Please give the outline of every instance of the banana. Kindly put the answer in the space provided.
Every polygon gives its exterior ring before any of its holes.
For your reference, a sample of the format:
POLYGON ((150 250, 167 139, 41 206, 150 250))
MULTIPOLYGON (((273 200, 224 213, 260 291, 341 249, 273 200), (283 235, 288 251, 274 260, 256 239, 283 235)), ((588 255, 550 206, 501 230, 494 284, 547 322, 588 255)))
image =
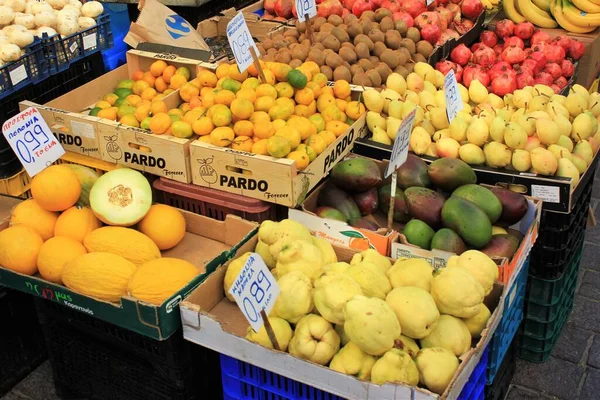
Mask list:
POLYGON ((533 4, 537 6, 539 8, 547 12, 550 12, 551 10, 551 4, 550 0, 532 0, 533 4))
POLYGON ((580 9, 582 11, 584 11, 588 13, 600 13, 600 5, 597 5, 593 3, 589 0, 572 0, 573 5, 580 9))
POLYGON ((595 27, 583 27, 573 24, 565 18, 562 7, 562 0, 551 0, 551 8, 552 14, 561 27, 567 31, 574 33, 588 33, 596 29, 595 27))
POLYGON ((583 28, 595 28, 600 26, 600 13, 593 13, 595 14, 588 13, 584 13, 576 7, 568 0, 562 0, 562 8, 563 14, 568 21, 575 25, 579 26, 583 28))
POLYGON ((516 0, 516 4, 521 14, 530 22, 539 27, 546 28, 554 28, 558 26, 555 20, 551 18, 551 16, 543 10, 539 8, 529 0, 516 0))
POLYGON ((515 5, 515 0, 504 0, 502 4, 503 4, 503 9, 507 17, 511 20, 516 23, 524 22, 527 21, 526 18, 517 11, 515 5))
MULTIPOLYGON (((490 3, 494 6, 498 6, 500 2, 500 0, 490 0, 490 3)), ((596 0, 596 1, 600 1, 600 0, 596 0)))

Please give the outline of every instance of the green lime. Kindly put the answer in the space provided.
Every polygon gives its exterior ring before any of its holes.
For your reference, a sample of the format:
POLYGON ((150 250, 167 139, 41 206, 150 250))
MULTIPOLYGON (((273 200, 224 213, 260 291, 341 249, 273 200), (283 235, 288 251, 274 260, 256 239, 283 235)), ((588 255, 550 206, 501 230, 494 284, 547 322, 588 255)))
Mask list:
POLYGON ((301 89, 305 87, 307 83, 307 77, 300 71, 296 69, 292 69, 288 74, 287 77, 288 81, 294 88, 301 89))
POLYGON ((116 90, 115 88, 114 94, 115 94, 120 98, 125 98, 130 95, 133 94, 132 90, 127 88, 117 88, 116 90))
POLYGON ((102 109, 99 107, 95 107, 90 111, 89 115, 92 116, 97 116, 98 112, 102 109))
POLYGON ((122 88, 127 89, 132 89, 134 84, 134 81, 130 79, 126 79, 128 80, 123 80, 119 81, 116 87, 118 89, 122 88))
POLYGON ((233 79, 229 78, 226 78, 222 83, 222 89, 232 91, 230 92, 236 93, 241 87, 241 83, 233 79))

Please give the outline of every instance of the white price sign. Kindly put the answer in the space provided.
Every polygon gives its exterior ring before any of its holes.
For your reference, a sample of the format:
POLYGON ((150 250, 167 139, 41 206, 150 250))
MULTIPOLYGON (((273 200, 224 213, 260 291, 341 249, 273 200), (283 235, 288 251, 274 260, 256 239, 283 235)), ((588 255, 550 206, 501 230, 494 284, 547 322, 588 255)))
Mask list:
POLYGON ((253 59, 250 48, 253 47, 258 58, 260 54, 252 37, 247 26, 245 19, 242 13, 240 11, 227 25, 227 37, 240 71, 243 72, 253 63, 253 59))
POLYGON ((53 163, 65 154, 65 150, 60 144, 46 123, 37 109, 31 107, 9 119, 3 125, 2 130, 4 135, 11 147, 30 176, 34 176, 53 163))
POLYGON ((464 105, 461 98, 454 71, 451 69, 445 77, 444 85, 444 89, 446 101, 446 108, 447 116, 450 123, 459 112, 463 109, 464 105))
POLYGON ((256 252, 251 254, 230 289, 229 292, 235 299, 238 306, 254 330, 257 331, 263 326, 263 320, 260 314, 263 309, 267 316, 272 309, 279 294, 280 290, 277 282, 260 256, 256 252))
POLYGON ((403 120, 400 126, 393 146, 390 162, 385 172, 385 177, 388 177, 407 160, 410 136, 415 119, 416 107, 403 120))
POLYGON ((307 19, 305 17, 307 14, 309 19, 317 15, 317 10, 315 0, 296 0, 295 3, 299 22, 303 22, 307 19))

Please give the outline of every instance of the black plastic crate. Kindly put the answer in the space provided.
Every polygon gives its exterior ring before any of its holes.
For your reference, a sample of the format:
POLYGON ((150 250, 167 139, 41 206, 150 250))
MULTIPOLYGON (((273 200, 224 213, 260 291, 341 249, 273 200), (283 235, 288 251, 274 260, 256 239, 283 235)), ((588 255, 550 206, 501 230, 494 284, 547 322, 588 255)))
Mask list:
POLYGON ((46 341, 57 393, 64 399, 115 400, 125 399, 132 400, 165 399, 178 400, 211 399, 221 398, 219 354, 184 340, 181 332, 176 333, 166 340, 157 341, 100 320, 88 315, 56 303, 35 299, 35 303, 46 341))
POLYGON ((18 59, 0 67, 0 99, 7 97, 21 89, 33 84, 38 83, 45 79, 49 76, 49 71, 47 62, 44 56, 42 40, 36 39, 33 43, 27 46, 26 53, 18 59))
POLYGON ((36 314, 32 296, 0 286, 0 320, 2 324, 0 331, 0 397, 43 362, 47 358, 44 338, 36 314))
POLYGON ((495 377, 494 381, 490 385, 486 385, 485 390, 485 400, 503 400, 508 392, 512 379, 516 370, 516 365, 518 345, 517 336, 516 334, 508 349, 495 377))

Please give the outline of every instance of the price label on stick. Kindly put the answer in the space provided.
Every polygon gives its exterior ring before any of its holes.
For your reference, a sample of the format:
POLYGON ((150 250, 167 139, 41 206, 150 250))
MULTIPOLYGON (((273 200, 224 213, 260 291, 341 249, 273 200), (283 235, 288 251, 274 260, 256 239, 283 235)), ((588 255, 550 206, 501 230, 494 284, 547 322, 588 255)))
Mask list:
POLYGON ((307 19, 305 17, 307 14, 309 19, 317 15, 317 9, 316 5, 315 0, 296 0, 295 3, 299 22, 303 22, 307 19))
POLYGON ((393 146, 390 162, 385 172, 385 177, 388 177, 407 160, 410 136, 415 119, 416 107, 403 120, 400 126, 393 146))
POLYGON ((463 109, 464 105, 461 98, 455 75, 453 70, 450 70, 445 77, 444 85, 444 89, 446 102, 446 108, 447 116, 450 123, 459 112, 463 109))
POLYGON ((247 26, 245 19, 242 13, 240 12, 227 24, 227 28, 226 30, 229 43, 239 68, 240 72, 244 72, 253 62, 253 57, 250 49, 253 47, 257 58, 260 54, 247 26))
POLYGON ((229 291, 236 301, 240 309, 254 330, 257 331, 262 327, 264 321, 260 313, 264 311, 264 315, 268 315, 272 309, 280 291, 280 289, 277 282, 260 256, 256 252, 251 254, 229 291))
POLYGON ((29 175, 34 176, 53 163, 65 154, 65 150, 60 144, 36 108, 29 108, 4 122, 2 129, 4 136, 17 156, 29 175))

